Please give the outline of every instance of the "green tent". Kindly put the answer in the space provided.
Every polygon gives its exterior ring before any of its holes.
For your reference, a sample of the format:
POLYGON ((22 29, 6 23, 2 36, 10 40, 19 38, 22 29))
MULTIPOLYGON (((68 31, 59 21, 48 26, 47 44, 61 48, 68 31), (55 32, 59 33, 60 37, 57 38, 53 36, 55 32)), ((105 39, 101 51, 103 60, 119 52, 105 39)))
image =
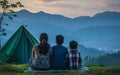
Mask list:
POLYGON ((32 49, 33 45, 38 43, 38 41, 28 32, 24 26, 21 26, 13 35, 7 42, 0 50, 0 61, 5 62, 11 63, 15 63, 19 64, 28 63, 28 61, 31 56, 32 49))

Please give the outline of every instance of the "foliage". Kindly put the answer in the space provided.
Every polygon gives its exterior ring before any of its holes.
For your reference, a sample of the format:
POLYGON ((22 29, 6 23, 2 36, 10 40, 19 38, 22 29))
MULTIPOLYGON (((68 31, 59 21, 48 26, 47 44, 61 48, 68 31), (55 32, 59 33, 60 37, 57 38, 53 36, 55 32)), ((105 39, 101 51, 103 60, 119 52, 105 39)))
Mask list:
POLYGON ((86 64, 83 66, 92 67, 105 67, 105 65, 101 64, 86 64))
POLYGON ((5 16, 9 18, 11 20, 14 18, 12 17, 17 17, 17 16, 14 10, 12 9, 20 7, 24 7, 20 2, 10 3, 10 1, 8 0, 0 0, 0 6, 2 9, 2 13, 0 17, 0 36, 6 36, 6 33, 4 27, 3 29, 3 25, 9 26, 8 25, 10 24, 6 23, 3 23, 4 19, 5 16))
POLYGON ((99 57, 89 59, 88 63, 89 61, 89 64, 102 64, 108 66, 120 66, 120 59, 119 61, 120 57, 120 51, 116 52, 118 53, 107 54, 102 56, 97 56, 99 57))
POLYGON ((8 64, 1 62, 0 63, 0 72, 19 72, 20 69, 9 64, 8 64))

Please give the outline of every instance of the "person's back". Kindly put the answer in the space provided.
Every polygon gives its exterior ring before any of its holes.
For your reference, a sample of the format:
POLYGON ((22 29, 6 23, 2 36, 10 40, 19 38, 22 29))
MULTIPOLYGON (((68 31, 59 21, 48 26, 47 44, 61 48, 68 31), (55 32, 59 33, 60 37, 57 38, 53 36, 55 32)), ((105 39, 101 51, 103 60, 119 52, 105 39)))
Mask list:
POLYGON ((66 56, 68 53, 67 48, 63 46, 62 45, 64 39, 62 35, 58 35, 56 38, 56 41, 57 45, 52 47, 52 58, 51 65, 51 69, 59 70, 63 70, 67 69, 67 61, 66 56))
POLYGON ((69 68, 72 69, 74 69, 79 70, 81 66, 81 62, 82 60, 80 54, 80 52, 78 52, 77 47, 78 43, 75 41, 71 41, 69 45, 70 45, 70 49, 72 50, 68 53, 69 64, 69 68))
POLYGON ((77 50, 73 50, 69 52, 69 63, 70 61, 69 66, 70 69, 79 70, 81 66, 81 61, 80 52, 77 51, 77 50))
POLYGON ((50 51, 49 51, 45 54, 39 52, 38 46, 36 44, 35 49, 36 53, 37 51, 36 56, 37 57, 33 59, 31 67, 34 69, 32 70, 48 70, 50 67, 50 51))
POLYGON ((48 41, 48 35, 46 33, 42 33, 40 36, 40 40, 39 38, 40 42, 39 44, 34 46, 33 49, 32 55, 32 59, 30 63, 30 67, 34 70, 48 70, 50 67, 50 55, 51 53, 50 46, 47 41, 48 41))

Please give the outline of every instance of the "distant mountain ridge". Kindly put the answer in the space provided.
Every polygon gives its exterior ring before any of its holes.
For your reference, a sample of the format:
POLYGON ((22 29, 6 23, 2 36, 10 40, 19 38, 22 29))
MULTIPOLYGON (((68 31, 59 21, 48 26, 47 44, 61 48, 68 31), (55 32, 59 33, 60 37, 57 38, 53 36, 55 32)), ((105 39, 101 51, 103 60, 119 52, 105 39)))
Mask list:
POLYGON ((97 49, 92 48, 88 48, 84 46, 79 44, 78 47, 78 49, 81 55, 82 59, 84 59, 86 57, 97 57, 103 55, 105 55, 105 53, 97 50, 97 49))
POLYGON ((27 10, 21 10, 17 12, 18 18, 15 19, 21 19, 21 18, 25 20, 23 21, 27 21, 31 20, 32 17, 32 21, 36 21, 36 20, 42 23, 45 23, 55 25, 60 26, 64 28, 70 26, 68 27, 73 29, 73 25, 75 28, 82 28, 92 26, 102 26, 109 25, 107 26, 112 25, 120 25, 120 12, 112 12, 108 11, 101 13, 99 13, 93 16, 94 17, 86 16, 81 16, 73 18, 69 18, 61 15, 55 14, 51 14, 41 11, 36 13, 32 13, 27 10))
POLYGON ((39 19, 40 22, 43 22, 55 25, 60 25, 62 27, 66 27, 64 26, 69 25, 69 27, 75 26, 77 28, 82 28, 92 26, 97 26, 112 25, 120 25, 120 12, 114 12, 106 11, 108 12, 99 13, 93 16, 94 17, 85 16, 81 16, 74 18, 69 18, 61 15, 53 14, 46 13, 42 11, 36 13, 32 13, 26 10, 22 10, 17 13, 20 15, 21 18, 22 14, 23 16, 27 16, 26 18, 28 17, 29 19, 28 15, 35 19, 39 19), (27 12, 27 14, 25 14, 23 13, 27 12))
POLYGON ((102 48, 102 46, 105 50, 105 48, 110 50, 111 49, 120 49, 120 45, 119 47, 120 41, 120 26, 92 26, 94 27, 89 27, 81 29, 78 30, 72 33, 69 37, 72 35, 73 35, 72 39, 77 39, 77 41, 78 41, 85 44, 87 46, 91 47, 95 47, 102 48))
MULTIPOLYGON (((108 12, 99 13, 93 16, 94 17, 86 16, 81 16, 73 18, 69 18, 61 15, 55 14, 51 14, 41 11, 36 13, 32 13, 27 10, 22 10, 15 13, 19 16, 16 18, 15 18, 11 21, 6 18, 5 18, 4 22, 5 22, 9 23, 9 27, 6 27, 6 29, 10 30, 11 34, 10 33, 7 35, 12 35, 21 25, 25 25, 28 30, 38 39, 40 33, 44 32, 48 33, 49 37, 49 41, 51 45, 55 45, 55 36, 58 34, 62 34, 65 38, 65 45, 67 46, 70 41, 72 40, 76 40, 81 44, 90 47, 105 49, 105 48, 120 49, 120 45, 119 47, 120 41, 120 32, 119 34, 120 26, 120 12, 114 12, 106 11, 108 12), (109 35, 105 35, 108 34, 109 32, 109 35), (104 45, 101 45, 102 44, 104 45)), ((3 38, 7 39, 10 37, 5 37, 3 38)))

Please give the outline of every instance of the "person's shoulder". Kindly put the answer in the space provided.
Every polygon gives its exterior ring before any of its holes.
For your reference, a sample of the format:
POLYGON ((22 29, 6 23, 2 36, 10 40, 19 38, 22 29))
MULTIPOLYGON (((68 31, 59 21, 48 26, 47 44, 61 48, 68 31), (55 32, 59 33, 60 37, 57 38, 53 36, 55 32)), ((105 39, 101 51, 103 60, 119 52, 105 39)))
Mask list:
POLYGON ((76 51, 78 52, 76 53, 81 54, 79 50, 76 51))
POLYGON ((63 48, 67 49, 67 47, 63 46, 63 48))
POLYGON ((67 54, 68 52, 68 51, 67 47, 66 47, 62 45, 61 44, 61 49, 63 52, 67 54))
POLYGON ((54 48, 58 46, 56 45, 55 45, 50 48, 54 48))
POLYGON ((39 44, 36 44, 32 47, 35 49, 37 49, 39 44))
POLYGON ((79 52, 81 51, 77 50, 78 53, 81 53, 79 52))
POLYGON ((63 45, 60 45, 64 48, 66 49, 68 48, 63 45))
POLYGON ((35 44, 34 46, 33 44, 33 47, 37 47, 38 45, 39 44, 35 44))
POLYGON ((51 47, 56 47, 58 45, 55 45, 51 47))

